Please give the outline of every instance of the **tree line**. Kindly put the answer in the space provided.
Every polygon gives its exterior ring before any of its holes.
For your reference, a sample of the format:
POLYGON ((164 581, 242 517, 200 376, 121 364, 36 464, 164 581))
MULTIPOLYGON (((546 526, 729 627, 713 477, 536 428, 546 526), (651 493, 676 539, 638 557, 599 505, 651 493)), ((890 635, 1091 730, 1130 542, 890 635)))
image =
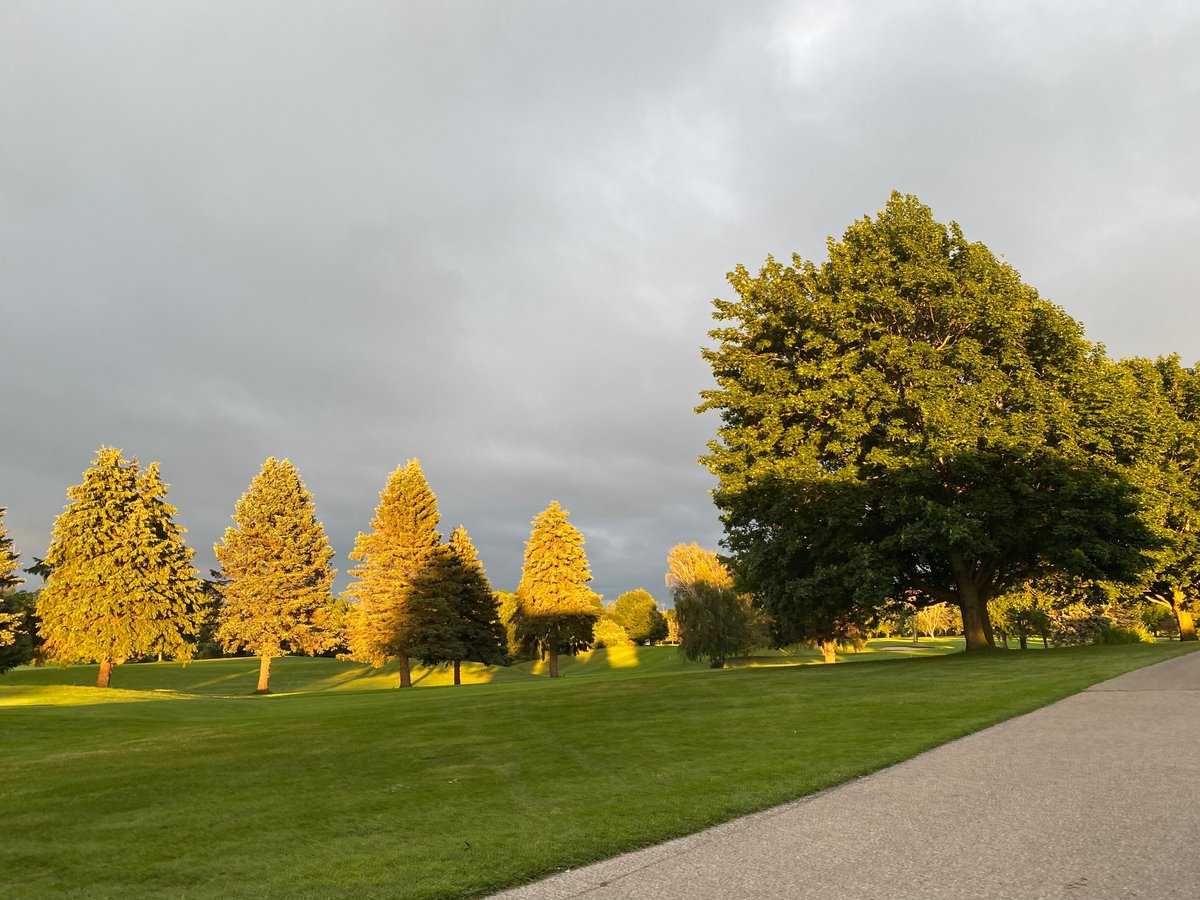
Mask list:
POLYGON ((494 592, 466 529, 460 525, 443 542, 436 498, 415 458, 389 475, 368 531, 358 534, 350 558, 355 564, 342 599, 332 595, 334 553, 298 470, 287 460, 268 459, 236 505, 231 524, 213 550, 221 567, 203 580, 195 569, 156 463, 143 468, 114 448, 102 447, 80 483, 67 490, 68 504, 55 522, 50 549, 28 569, 46 580, 37 594, 19 594, 18 556, 0 518, 0 671, 36 656, 62 663, 97 662, 99 687, 109 686, 114 665, 152 657, 188 660, 208 646, 259 657, 258 692, 269 693, 271 661, 280 655, 331 653, 377 666, 397 660, 400 687, 411 687, 410 660, 453 668, 453 682, 460 685, 462 661, 501 665, 523 657, 547 657, 550 677, 558 677, 558 657, 595 646, 665 641, 671 630, 666 616, 646 590, 629 591, 607 606, 587 585, 592 579, 582 536, 556 501, 535 517, 516 593, 494 592))

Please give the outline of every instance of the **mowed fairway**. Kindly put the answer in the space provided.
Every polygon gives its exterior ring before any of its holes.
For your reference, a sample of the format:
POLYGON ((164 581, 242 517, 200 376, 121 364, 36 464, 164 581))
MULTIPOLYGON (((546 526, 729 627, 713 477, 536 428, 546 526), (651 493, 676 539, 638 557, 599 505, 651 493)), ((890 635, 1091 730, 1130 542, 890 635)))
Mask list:
POLYGON ((221 678, 252 660, 119 667, 109 692, 81 686, 94 668, 21 670, 0 677, 0 799, 7 823, 0 847, 0 896, 435 897, 479 894, 687 832, 861 775, 963 734, 1055 700, 1105 678, 1191 650, 1178 643, 918 659, 881 659, 854 665, 744 668, 716 671, 680 665, 665 647, 623 667, 595 666, 595 674, 551 681, 514 670, 493 671, 487 684, 405 691, 379 689, 362 670, 331 660, 283 660, 275 687, 296 692, 269 697, 211 696, 251 689, 221 678), (149 690, 174 680, 175 691, 149 690))

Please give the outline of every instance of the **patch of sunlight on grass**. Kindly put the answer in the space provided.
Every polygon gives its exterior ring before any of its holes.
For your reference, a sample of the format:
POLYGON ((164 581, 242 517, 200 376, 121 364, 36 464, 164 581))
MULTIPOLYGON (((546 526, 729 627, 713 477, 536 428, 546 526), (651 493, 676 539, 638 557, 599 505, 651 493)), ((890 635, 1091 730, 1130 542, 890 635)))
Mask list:
POLYGON ((18 686, 0 686, 0 707, 34 707, 39 706, 60 707, 139 702, 163 699, 180 699, 181 694, 171 691, 139 691, 111 688, 103 689, 99 688, 58 685, 22 685, 18 686))
POLYGON ((630 668, 637 667, 640 663, 638 646, 631 643, 607 648, 607 660, 610 668, 630 668))

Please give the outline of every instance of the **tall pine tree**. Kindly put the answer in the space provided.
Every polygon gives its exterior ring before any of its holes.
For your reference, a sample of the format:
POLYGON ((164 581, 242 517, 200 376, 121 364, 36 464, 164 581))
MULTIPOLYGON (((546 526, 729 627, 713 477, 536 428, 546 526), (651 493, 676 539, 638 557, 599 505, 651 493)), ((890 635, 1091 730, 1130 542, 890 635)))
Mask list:
POLYGON ((233 527, 227 528, 223 542, 213 547, 227 582, 220 587, 224 600, 217 636, 227 650, 248 649, 261 659, 256 693, 268 693, 271 659, 289 652, 316 654, 330 647, 336 639, 330 620, 332 602, 331 585, 335 573, 329 564, 334 555, 314 508, 312 498, 290 461, 269 458, 236 505, 233 527))
MULTIPOLYGON (((0 595, 7 594, 24 582, 16 573, 19 556, 13 549, 13 540, 8 536, 4 520, 6 508, 0 506, 0 595)), ((3 607, 0 607, 0 648, 8 647, 16 642, 22 617, 14 613, 5 612, 3 607)))
POLYGON ((499 603, 493 594, 485 571, 467 532, 461 525, 452 532, 448 546, 452 567, 452 576, 458 587, 453 594, 454 617, 461 654, 452 658, 454 673, 454 684, 461 684, 460 664, 463 659, 481 662, 490 665, 502 663, 506 656, 506 633, 499 616, 499 603))
POLYGON ((352 657, 379 666, 392 657, 399 659, 400 687, 412 687, 409 657, 430 661, 448 660, 455 652, 452 613, 442 583, 446 563, 437 528, 440 517, 435 496, 427 483, 417 459, 412 459, 389 475, 369 533, 359 533, 351 558, 360 564, 349 573, 355 579, 345 593, 358 602, 350 617, 348 640, 352 657))
POLYGON ((558 677, 558 655, 563 654, 573 655, 587 648, 592 642, 594 625, 602 611, 599 597, 587 587, 591 574, 584 550, 584 537, 567 519, 567 512, 554 502, 533 520, 533 529, 526 547, 522 576, 517 592, 520 599, 517 633, 526 648, 549 657, 549 677, 558 677))
POLYGON ((174 523, 175 508, 166 502, 167 486, 161 481, 156 463, 141 471, 136 461, 124 461, 118 449, 102 447, 82 483, 67 490, 70 502, 55 522, 51 546, 40 568, 49 575, 36 605, 46 656, 64 662, 99 662, 98 687, 108 687, 113 666, 131 659, 155 654, 188 660, 193 654, 203 609, 202 585, 191 563, 192 551, 182 542, 184 529, 174 523))

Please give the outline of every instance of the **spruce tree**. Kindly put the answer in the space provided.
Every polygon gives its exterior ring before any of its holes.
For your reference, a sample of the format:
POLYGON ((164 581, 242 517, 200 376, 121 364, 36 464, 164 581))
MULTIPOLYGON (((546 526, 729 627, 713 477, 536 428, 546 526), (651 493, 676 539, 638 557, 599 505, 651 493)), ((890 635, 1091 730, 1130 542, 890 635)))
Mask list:
POLYGON ((454 684, 460 684, 460 664, 463 659, 481 662, 490 665, 503 663, 505 656, 506 634, 499 616, 499 606, 481 562, 465 528, 461 525, 452 532, 448 547, 451 558, 453 577, 459 587, 453 595, 455 622, 462 655, 452 659, 454 671, 454 684))
POLYGON ((586 586, 591 576, 585 553, 583 535, 567 521, 567 512, 555 501, 533 520, 533 530, 526 546, 522 576, 517 592, 521 602, 518 617, 518 634, 525 647, 549 657, 549 677, 558 677, 558 654, 574 655, 592 644, 594 624, 601 614, 600 598, 586 586))
POLYGON ((352 657, 379 666, 392 657, 399 659, 400 687, 412 687, 409 657, 432 660, 444 653, 458 653, 447 633, 452 624, 450 608, 440 584, 447 562, 440 548, 439 515, 436 498, 425 479, 418 459, 412 459, 389 476, 371 524, 371 533, 359 533, 351 558, 360 564, 350 572, 354 580, 345 593, 358 602, 350 618, 348 641, 352 657))
MULTIPOLYGON (((4 520, 6 508, 0 506, 0 596, 6 595, 24 582, 17 574, 19 555, 14 552, 12 539, 8 536, 4 520)), ((6 612, 4 608, 0 606, 0 649, 16 644, 21 617, 15 613, 6 612)))
POLYGON ((336 639, 330 624, 331 586, 335 571, 329 566, 333 555, 321 522, 316 517, 312 498, 290 461, 269 458, 238 502, 233 517, 235 525, 226 529, 223 542, 213 547, 227 582, 219 588, 224 598, 217 635, 228 652, 246 648, 261 659, 256 693, 268 693, 271 659, 289 652, 315 654, 329 648, 336 639))
POLYGON ((46 656, 64 662, 99 662, 98 687, 108 687, 113 666, 132 658, 158 655, 188 660, 193 655, 203 609, 202 584, 191 562, 192 552, 183 542, 184 529, 174 523, 175 508, 165 501, 167 486, 161 481, 156 462, 141 470, 136 461, 124 461, 118 449, 102 447, 82 483, 67 490, 70 502, 55 522, 51 546, 40 566, 47 579, 36 605, 46 656))

